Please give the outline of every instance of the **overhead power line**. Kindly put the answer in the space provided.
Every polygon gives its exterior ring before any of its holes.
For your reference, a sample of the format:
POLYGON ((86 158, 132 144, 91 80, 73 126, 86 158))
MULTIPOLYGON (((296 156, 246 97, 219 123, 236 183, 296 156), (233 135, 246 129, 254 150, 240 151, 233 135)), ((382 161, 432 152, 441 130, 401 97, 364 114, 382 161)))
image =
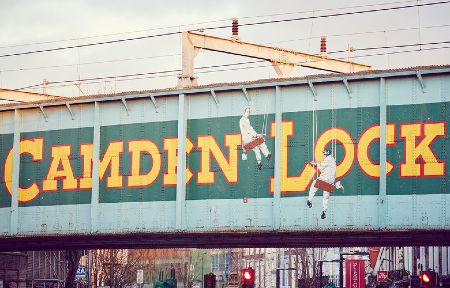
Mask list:
MULTIPOLYGON (((160 58, 180 56, 180 53, 175 53, 173 54, 166 54, 149 56, 141 57, 137 57, 114 59, 76 63, 56 65, 39 66, 0 70, 0 73, 19 72, 32 70, 51 69, 67 67, 76 67, 88 65, 103 64, 141 60, 155 59, 160 58)), ((338 37, 355 35, 359 35, 373 33, 382 33, 403 31, 423 29, 439 28, 446 27, 450 27, 450 24, 444 24, 440 25, 436 25, 421 27, 422 28, 415 27, 411 27, 391 29, 365 31, 349 33, 335 34, 330 34, 324 36, 328 37, 338 37)), ((289 39, 265 43, 269 45, 274 44, 313 39, 314 38, 318 38, 321 36, 314 36, 312 37, 289 39)), ((211 51, 203 50, 200 52, 209 52, 211 51)), ((347 50, 342 50, 342 52, 347 52, 347 50)))
MULTIPOLYGON (((238 25, 242 27, 261 25, 281 23, 314 19, 318 19, 343 16, 354 15, 369 13, 389 11, 421 7, 439 5, 450 3, 450 0, 444 1, 425 3, 419 3, 408 5, 399 6, 355 11, 312 16, 273 20, 255 22, 251 23, 245 23, 238 25)), ((176 35, 181 33, 181 30, 176 32, 171 32, 127 38, 104 41, 90 43, 45 49, 5 54, 0 55, 0 58, 34 54, 39 53, 59 51, 70 49, 90 47, 101 45, 119 43, 138 40, 167 36, 176 35)), ((229 25, 224 25, 222 26, 208 27, 200 29, 195 29, 192 31, 222 29, 232 27, 229 25)))
MULTIPOLYGON (((450 49, 450 46, 443 46, 441 47, 421 48, 409 50, 396 51, 390 52, 383 52, 379 53, 354 56, 351 58, 357 58, 378 56, 382 56, 396 54, 418 52, 443 49, 450 49)), ((143 76, 130 78, 118 79, 114 80, 114 82, 132 81, 148 79, 154 79, 164 77, 177 76, 181 70, 172 70, 170 74, 166 74, 147 76, 143 76)), ((196 73, 203 74, 234 71, 253 69, 270 67, 266 64, 261 65, 257 65, 233 68, 212 70, 206 71, 199 71, 196 73)), ((74 81, 72 81, 71 84, 64 84, 48 87, 49 88, 60 88, 73 86, 74 81)), ((83 83, 86 85, 103 83, 106 81, 92 81, 94 82, 83 83)), ((264 62, 264 60, 259 60, 255 61, 250 61, 243 64, 246 64, 258 62, 264 62)), ((339 59, 348 59, 345 57, 340 57, 339 59)), ((38 88, 34 88, 33 90, 38 88)))
MULTIPOLYGON (((49 44, 72 41, 78 41, 83 40, 103 37, 123 35, 168 29, 181 29, 181 27, 186 27, 214 23, 222 22, 231 20, 228 18, 213 20, 177 25, 165 26, 153 28, 128 31, 113 33, 93 35, 92 36, 76 37, 64 39, 27 43, 17 44, 5 46, 0 46, 0 49, 9 48, 37 45, 49 44)), ((270 17, 276 17, 288 15, 315 13, 327 11, 343 10, 347 9, 380 6, 398 4, 413 3, 417 3, 419 0, 408 0, 406 1, 400 1, 386 2, 370 4, 340 7, 301 11, 280 13, 260 15, 249 16, 239 17, 240 20, 246 19, 250 19, 270 17)))
MULTIPOLYGON (((177 76, 181 71, 179 68, 174 70, 152 71, 153 72, 138 73, 108 76, 96 77, 73 80, 50 81, 47 87, 60 87, 58 86, 52 86, 62 84, 73 83, 70 85, 81 83, 87 83, 91 84, 96 83, 100 83, 108 80, 121 81, 125 81, 135 79, 129 77, 142 77, 142 79, 147 79, 152 78, 152 76, 158 77, 169 76, 177 76), (169 73, 179 73, 172 75, 166 75, 169 73), (101 80, 100 82, 91 82, 94 81, 98 81, 101 80)), ((417 46, 421 47, 422 46, 444 44, 450 44, 450 41, 443 41, 439 42, 416 43, 388 46, 372 47, 354 48, 354 51, 366 51, 384 49, 393 49, 413 47, 417 46)), ((197 68, 196 67, 197 73, 208 73, 201 70, 207 70, 207 69, 228 67, 267 62, 264 60, 255 60, 251 61, 241 62, 235 63, 205 66, 197 68)), ((352 58, 356 58, 376 56, 411 52, 420 51, 433 50, 441 48, 446 49, 447 46, 440 47, 422 48, 418 50, 409 50, 399 51, 383 52, 375 54, 371 54, 352 56, 352 58)), ((15 89, 20 90, 42 87, 42 83, 38 84, 32 85, 15 89)), ((328 54, 336 54, 346 52, 348 50, 337 50, 328 52, 328 54)), ((335 59, 347 59, 347 57, 338 57, 335 59)), ((220 70, 224 72, 229 70, 220 70)), ((260 66, 265 68, 266 65, 260 66)))

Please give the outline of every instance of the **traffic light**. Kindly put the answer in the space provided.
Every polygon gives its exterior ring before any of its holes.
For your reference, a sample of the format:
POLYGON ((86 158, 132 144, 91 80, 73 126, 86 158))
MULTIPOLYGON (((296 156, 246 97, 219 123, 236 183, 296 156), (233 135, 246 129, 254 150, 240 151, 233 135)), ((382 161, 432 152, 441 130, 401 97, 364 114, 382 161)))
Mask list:
POLYGON ((216 286, 216 275, 214 273, 210 273, 205 275, 204 276, 204 288, 215 288, 216 286))
POLYGON ((241 270, 241 284, 242 282, 241 288, 253 288, 254 286, 255 277, 255 273, 253 268, 248 268, 241 270))
POLYGON ((427 271, 422 271, 419 275, 420 283, 420 287, 437 287, 437 276, 436 272, 429 270, 427 271))

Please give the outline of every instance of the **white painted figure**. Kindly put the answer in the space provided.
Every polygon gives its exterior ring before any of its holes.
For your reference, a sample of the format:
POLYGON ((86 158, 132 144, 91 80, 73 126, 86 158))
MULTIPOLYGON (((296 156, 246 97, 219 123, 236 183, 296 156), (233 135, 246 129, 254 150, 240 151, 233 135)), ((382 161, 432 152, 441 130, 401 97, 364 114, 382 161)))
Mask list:
MULTIPOLYGON (((324 159, 322 162, 318 163, 314 161, 311 161, 310 164, 316 167, 321 171, 318 179, 334 185, 334 183, 336 176, 336 161, 332 155, 331 150, 323 150, 324 159)), ((312 201, 318 189, 315 185, 318 180, 314 180, 310 188, 309 192, 309 196, 307 201, 307 205, 310 209, 312 206, 312 201)), ((323 209, 321 217, 322 219, 326 219, 326 213, 330 196, 330 192, 323 191, 323 209)), ((335 185, 337 189, 343 188, 340 182, 335 185)))
MULTIPOLYGON (((243 115, 240 120, 240 127, 242 138, 242 145, 243 147, 253 141, 258 137, 266 136, 265 135, 257 133, 253 128, 250 123, 249 117, 250 113, 250 109, 248 106, 244 111, 243 115)), ((271 157, 271 153, 264 142, 261 143, 252 149, 254 151, 257 162, 258 168, 260 170, 262 169, 261 156, 261 151, 267 159, 268 161, 271 157)), ((243 148, 242 160, 247 160, 247 156, 245 148, 243 148)))

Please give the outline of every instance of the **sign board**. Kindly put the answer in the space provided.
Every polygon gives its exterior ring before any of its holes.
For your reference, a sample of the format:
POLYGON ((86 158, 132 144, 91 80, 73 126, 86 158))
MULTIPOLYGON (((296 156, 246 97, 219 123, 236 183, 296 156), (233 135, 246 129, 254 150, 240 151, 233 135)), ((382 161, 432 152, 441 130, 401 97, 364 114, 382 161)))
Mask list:
POLYGON ((85 278, 86 276, 86 267, 80 266, 79 266, 76 273, 76 278, 85 278))
POLYGON ((142 284, 143 282, 143 270, 137 270, 137 278, 136 282, 139 284, 142 284))
POLYGON ((386 282, 388 278, 388 271, 378 271, 377 274, 377 282, 386 282))
POLYGON ((359 288, 365 288, 365 272, 364 261, 366 260, 354 259, 346 259, 345 261, 346 283, 346 287, 359 288))

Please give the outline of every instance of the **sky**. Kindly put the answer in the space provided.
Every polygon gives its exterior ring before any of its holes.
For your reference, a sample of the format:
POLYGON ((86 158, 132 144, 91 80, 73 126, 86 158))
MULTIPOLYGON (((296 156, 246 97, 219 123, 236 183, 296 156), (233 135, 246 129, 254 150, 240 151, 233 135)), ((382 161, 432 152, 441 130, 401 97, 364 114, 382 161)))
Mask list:
MULTIPOLYGON (((350 55, 353 61, 371 65, 376 69, 386 69, 428 65, 450 64, 450 33, 450 3, 379 12, 311 19, 312 16, 439 2, 439 0, 410 1, 406 0, 348 1, 323 0, 313 1, 289 0, 267 1, 263 0, 191 1, 160 1, 130 0, 126 1, 86 0, 77 1, 55 0, 26 1, 22 0, 0 0, 0 89, 19 89, 31 86, 27 91, 41 93, 43 80, 48 81, 44 92, 55 95, 74 96, 176 87, 178 71, 181 67, 181 34, 109 44, 16 56, 5 56, 10 54, 129 38, 227 25, 231 25, 231 18, 238 17, 240 24, 294 18, 308 18, 304 20, 240 27, 239 36, 242 41, 267 44, 314 54, 319 54, 320 36, 327 36, 327 47, 330 57, 345 58, 349 56, 347 52, 332 53, 336 51, 344 51, 350 46, 356 48, 350 55), (392 47, 419 43, 438 43, 401 47, 392 47), (82 79, 79 89, 75 84, 77 79, 82 79), (119 77, 131 74, 140 74, 135 76, 119 77), (161 71, 170 71, 165 73, 153 74, 161 71), (87 81, 87 79, 110 77, 87 81)), ((255 59, 202 50, 196 58, 195 65, 199 84, 243 81, 277 77, 269 62, 261 62, 229 66, 220 66, 250 61, 255 59), (201 68, 209 66, 219 66, 214 68, 201 68)), ((231 28, 206 30, 206 34, 227 38, 231 37, 231 28)), ((322 71, 297 67, 292 76, 302 76, 322 71)))

